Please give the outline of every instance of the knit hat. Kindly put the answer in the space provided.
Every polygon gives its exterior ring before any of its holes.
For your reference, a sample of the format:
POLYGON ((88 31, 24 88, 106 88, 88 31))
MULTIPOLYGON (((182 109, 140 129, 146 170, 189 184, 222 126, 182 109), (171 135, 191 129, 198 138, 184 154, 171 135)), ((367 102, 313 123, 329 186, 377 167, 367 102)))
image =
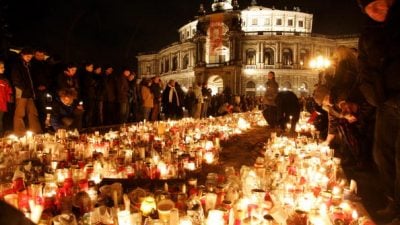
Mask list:
POLYGON ((369 4, 374 1, 376 0, 357 0, 358 4, 363 11, 364 11, 364 8, 369 4))

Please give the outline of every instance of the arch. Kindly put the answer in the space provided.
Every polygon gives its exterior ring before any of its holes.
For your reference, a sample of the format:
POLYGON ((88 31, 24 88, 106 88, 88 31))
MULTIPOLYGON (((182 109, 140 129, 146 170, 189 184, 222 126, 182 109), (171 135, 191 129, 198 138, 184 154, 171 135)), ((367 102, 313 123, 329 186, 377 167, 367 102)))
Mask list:
POLYGON ((255 88, 256 86, 255 82, 251 81, 248 81, 246 85, 246 89, 249 88, 255 88))
POLYGON ((223 89, 223 80, 221 76, 217 75, 213 75, 209 77, 207 81, 207 85, 212 91, 211 95, 215 95, 219 93, 222 93, 223 89))
POLYGON ((289 81, 285 81, 285 83, 284 81, 281 87, 281 90, 286 91, 287 90, 291 90, 292 89, 292 85, 289 81))
POLYGON ((293 51, 289 48, 283 48, 282 53, 282 64, 285 66, 289 66, 293 65, 293 51))
POLYGON ((189 65, 189 58, 188 54, 185 54, 182 59, 182 69, 187 69, 189 65))
POLYGON ((173 56, 172 61, 172 71, 177 71, 178 67, 178 57, 177 56, 173 56))
POLYGON ((256 50, 254 49, 250 49, 246 50, 246 64, 249 65, 255 65, 256 63, 256 50))
POLYGON ((165 68, 164 72, 169 72, 170 67, 169 63, 169 59, 167 59, 169 58, 165 59, 165 65, 164 63, 165 68))
POLYGON ((274 50, 272 48, 268 47, 269 48, 264 48, 264 64, 267 65, 274 65, 274 50))
POLYGON ((309 50, 305 49, 300 49, 299 56, 299 62, 300 66, 302 66, 309 65, 310 55, 310 54, 309 50))
POLYGON ((256 85, 254 81, 248 81, 246 84, 245 94, 248 96, 255 96, 256 94, 256 85))

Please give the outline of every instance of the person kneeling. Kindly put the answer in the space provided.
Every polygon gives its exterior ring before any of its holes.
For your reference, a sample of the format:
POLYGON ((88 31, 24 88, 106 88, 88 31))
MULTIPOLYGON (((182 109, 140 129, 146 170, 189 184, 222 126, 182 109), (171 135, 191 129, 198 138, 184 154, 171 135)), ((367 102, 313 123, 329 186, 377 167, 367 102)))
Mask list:
POLYGON ((77 91, 70 89, 61 89, 58 93, 58 98, 54 101, 52 109, 51 117, 50 122, 51 120, 51 125, 56 132, 59 129, 68 129, 66 130, 76 129, 81 130, 82 126, 83 106, 77 102, 77 91))

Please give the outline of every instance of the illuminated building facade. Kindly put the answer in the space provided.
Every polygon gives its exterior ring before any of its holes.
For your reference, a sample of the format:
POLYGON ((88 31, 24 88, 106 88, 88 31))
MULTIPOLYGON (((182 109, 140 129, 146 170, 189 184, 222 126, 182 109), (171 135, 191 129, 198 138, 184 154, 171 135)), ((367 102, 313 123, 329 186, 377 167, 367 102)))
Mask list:
POLYGON ((310 94, 318 80, 318 70, 310 68, 309 61, 317 56, 330 57, 337 46, 342 45, 356 48, 358 41, 358 36, 329 36, 312 34, 313 15, 302 11, 296 7, 292 10, 281 10, 259 6, 254 0, 248 8, 240 11, 237 0, 214 0, 211 13, 206 13, 201 5, 196 20, 182 26, 179 30, 180 40, 166 47, 155 53, 149 54, 144 53, 137 56, 139 68, 139 75, 143 77, 151 77, 158 74, 164 80, 174 79, 187 88, 192 86, 193 82, 207 82, 212 89, 214 94, 228 87, 236 94, 262 95, 264 90, 268 71, 274 71, 278 82, 281 88, 291 90, 298 94, 310 94))

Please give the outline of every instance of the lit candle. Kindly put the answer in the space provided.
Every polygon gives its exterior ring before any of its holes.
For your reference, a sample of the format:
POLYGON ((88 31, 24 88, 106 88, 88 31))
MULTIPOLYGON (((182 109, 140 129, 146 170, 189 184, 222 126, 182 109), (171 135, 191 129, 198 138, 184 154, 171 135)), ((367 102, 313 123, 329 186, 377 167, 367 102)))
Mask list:
POLYGON ((222 225, 224 224, 224 220, 223 215, 224 217, 223 211, 219 210, 210 210, 208 214, 206 225, 222 225))
POLYGON ((152 197, 146 197, 142 202, 140 208, 140 209, 145 217, 146 216, 150 215, 156 208, 156 206, 155 199, 152 197))
POLYGON ((214 156, 213 152, 207 152, 204 154, 204 158, 207 164, 212 164, 214 160, 214 156))
POLYGON ((216 205, 217 195, 216 193, 208 193, 206 194, 205 205, 205 211, 207 212, 209 210, 214 209, 216 205))
POLYGON ((191 225, 193 224, 190 218, 191 217, 185 216, 181 218, 180 219, 179 225, 191 225))
POLYGON ((127 210, 122 210, 124 211, 120 211, 117 213, 118 223, 120 225, 132 225, 131 220, 130 212, 127 210))

